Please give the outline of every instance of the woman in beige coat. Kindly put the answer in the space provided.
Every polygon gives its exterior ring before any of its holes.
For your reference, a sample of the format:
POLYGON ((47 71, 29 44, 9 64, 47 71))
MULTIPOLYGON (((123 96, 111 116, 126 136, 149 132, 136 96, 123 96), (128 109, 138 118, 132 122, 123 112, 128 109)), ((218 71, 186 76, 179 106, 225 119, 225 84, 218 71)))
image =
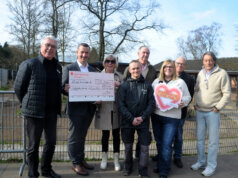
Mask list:
POLYGON ((122 75, 118 72, 116 70, 118 63, 117 59, 113 55, 109 55, 103 60, 104 70, 101 72, 110 73, 114 73, 115 97, 115 101, 113 102, 103 102, 100 104, 98 106, 95 117, 95 128, 98 129, 102 130, 102 137, 101 141, 102 145, 102 160, 100 166, 101 169, 106 169, 107 167, 107 161, 108 143, 110 134, 110 130, 112 130, 113 140, 114 165, 115 170, 118 171, 120 170, 119 156, 120 146, 120 119, 119 119, 117 107, 116 102, 116 96, 117 90, 123 79, 122 80, 122 75))

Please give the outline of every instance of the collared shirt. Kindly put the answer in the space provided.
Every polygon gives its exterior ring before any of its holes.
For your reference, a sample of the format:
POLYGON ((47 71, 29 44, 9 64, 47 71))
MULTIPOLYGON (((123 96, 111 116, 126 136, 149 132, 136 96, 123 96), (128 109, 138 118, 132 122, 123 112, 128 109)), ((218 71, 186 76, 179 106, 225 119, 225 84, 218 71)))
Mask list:
POLYGON ((148 67, 147 63, 143 66, 142 64, 142 75, 145 79, 147 72, 147 65, 148 67))
POLYGON ((217 68, 216 67, 215 65, 210 72, 209 70, 208 74, 206 70, 204 67, 204 72, 206 79, 208 79, 213 71, 217 68))
POLYGON ((85 68, 77 59, 77 62, 79 66, 81 72, 89 72, 88 67, 88 62, 85 68))

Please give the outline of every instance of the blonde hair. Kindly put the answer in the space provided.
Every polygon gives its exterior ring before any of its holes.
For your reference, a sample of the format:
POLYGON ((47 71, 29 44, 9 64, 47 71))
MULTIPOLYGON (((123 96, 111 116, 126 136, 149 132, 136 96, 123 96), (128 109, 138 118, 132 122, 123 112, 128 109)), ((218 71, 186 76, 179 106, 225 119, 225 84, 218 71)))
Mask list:
POLYGON ((117 57, 116 57, 113 55, 109 55, 104 59, 103 63, 104 69, 105 67, 105 61, 108 60, 115 60, 115 68, 116 70, 118 66, 118 62, 117 57))
POLYGON ((168 59, 164 61, 161 67, 160 72, 158 79, 161 81, 164 81, 165 79, 164 73, 164 69, 167 64, 172 64, 172 66, 174 70, 173 77, 172 75, 172 80, 176 80, 177 78, 176 72, 175 63, 173 60, 169 59, 168 59))

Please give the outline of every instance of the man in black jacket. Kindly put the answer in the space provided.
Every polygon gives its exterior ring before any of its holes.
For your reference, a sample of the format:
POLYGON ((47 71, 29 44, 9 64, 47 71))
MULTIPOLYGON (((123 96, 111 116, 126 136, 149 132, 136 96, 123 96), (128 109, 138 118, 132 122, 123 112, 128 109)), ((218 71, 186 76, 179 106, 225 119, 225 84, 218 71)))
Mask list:
POLYGON ((56 136, 57 114, 61 114, 61 88, 62 68, 55 56, 57 47, 57 42, 55 38, 50 35, 42 40, 40 48, 40 55, 35 58, 23 61, 20 66, 16 78, 14 88, 17 96, 21 104, 21 112, 27 121, 27 133, 29 141, 28 150, 28 176, 35 178, 39 176, 38 169, 39 160, 38 155, 40 140, 43 130, 45 135, 45 142, 42 155, 41 166, 41 170, 42 176, 56 178, 60 178, 60 175, 56 174, 52 169, 51 163, 56 145, 56 136))
MULTIPOLYGON (((181 161, 182 154, 183 136, 183 127, 187 113, 187 108, 189 107, 185 107, 182 109, 182 113, 179 126, 177 132, 175 136, 174 143, 174 148, 173 146, 174 152, 174 163, 178 168, 182 168, 183 166, 182 159, 181 161)), ((176 70, 177 75, 182 79, 184 80, 188 88, 191 97, 193 97, 194 91, 195 81, 190 75, 185 72, 184 71, 186 67, 186 62, 184 58, 182 57, 178 57, 175 62, 176 70)))
MULTIPOLYGON (((91 165, 87 164, 84 158, 84 150, 85 140, 87 133, 89 127, 93 118, 96 109, 96 105, 92 102, 69 102, 68 100, 67 107, 67 113, 69 117, 69 127, 68 148, 69 156, 71 160, 72 164, 72 169, 76 174, 86 176, 90 173, 84 168, 91 170, 95 168, 91 165)), ((96 70, 87 63, 90 53, 90 49, 89 45, 85 43, 78 44, 77 54, 78 58, 76 62, 64 67, 62 81, 63 93, 68 96, 69 88, 69 71, 93 72, 96 70)))
POLYGON ((125 169, 124 174, 125 176, 129 175, 132 171, 133 162, 132 155, 132 150, 134 139, 134 134, 136 129, 139 138, 140 144, 141 149, 140 150, 139 164, 138 168, 140 176, 148 176, 147 165, 148 167, 148 158, 149 146, 151 142, 151 134, 149 130, 150 116, 154 109, 155 105, 153 94, 153 90, 151 84, 145 80, 141 74, 141 64, 136 60, 132 60, 129 65, 129 70, 131 77, 126 80, 119 88, 118 93, 118 106, 119 112, 122 118, 121 125, 122 140, 123 140, 125 147, 125 163, 124 167, 125 169))

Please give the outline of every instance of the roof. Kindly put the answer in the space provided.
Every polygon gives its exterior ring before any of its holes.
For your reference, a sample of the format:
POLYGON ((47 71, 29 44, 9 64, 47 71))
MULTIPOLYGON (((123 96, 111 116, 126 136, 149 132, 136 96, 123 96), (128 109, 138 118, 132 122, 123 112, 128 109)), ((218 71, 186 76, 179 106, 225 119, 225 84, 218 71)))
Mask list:
MULTIPOLYGON (((219 58, 217 61, 217 63, 219 66, 220 67, 226 70, 226 71, 230 71, 234 72, 234 71, 238 72, 238 57, 234 57, 232 58, 219 58)), ((202 65, 202 60, 186 60, 186 70, 184 71, 199 71, 202 69, 203 63, 202 65)), ((157 71, 159 71, 163 62, 161 62, 155 65, 154 66, 157 71)))

